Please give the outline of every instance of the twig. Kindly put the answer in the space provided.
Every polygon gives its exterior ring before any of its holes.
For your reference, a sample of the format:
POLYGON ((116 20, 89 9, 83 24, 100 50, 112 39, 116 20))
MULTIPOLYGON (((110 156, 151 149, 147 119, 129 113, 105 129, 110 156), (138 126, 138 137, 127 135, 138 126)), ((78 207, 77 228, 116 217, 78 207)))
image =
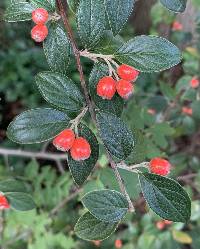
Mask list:
POLYGON ((123 162, 118 164, 117 163, 117 167, 128 171, 134 172, 135 170, 135 173, 138 168, 143 168, 141 167, 146 168, 148 169, 149 167, 149 162, 141 162, 143 163, 128 166, 124 163, 123 162))

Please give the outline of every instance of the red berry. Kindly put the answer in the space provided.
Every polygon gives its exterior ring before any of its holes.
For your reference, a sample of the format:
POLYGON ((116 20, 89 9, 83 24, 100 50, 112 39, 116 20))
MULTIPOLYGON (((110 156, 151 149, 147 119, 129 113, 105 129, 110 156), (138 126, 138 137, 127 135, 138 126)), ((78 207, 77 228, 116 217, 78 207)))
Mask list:
POLYGON ((74 160, 77 161, 85 160, 89 158, 91 154, 91 147, 87 140, 85 138, 81 137, 77 138, 76 138, 74 142, 70 152, 71 152, 71 155, 74 160))
POLYGON ((104 77, 98 82, 97 87, 97 94, 103 98, 104 99, 106 99, 111 100, 114 95, 116 91, 116 81, 111 77, 107 77, 109 76, 105 77, 104 77))
POLYGON ((32 12, 32 19, 35 24, 45 24, 47 22, 49 15, 47 11, 43 8, 39 8, 35 10, 32 12))
POLYGON ((181 31, 183 29, 183 25, 179 22, 178 21, 174 21, 172 25, 172 30, 175 31, 181 31))
POLYGON ((161 158, 157 158, 159 157, 152 159, 150 162, 150 169, 151 173, 158 174, 158 175, 162 175, 164 176, 169 174, 171 168, 171 164, 166 160, 161 158))
POLYGON ((0 210, 7 209, 11 208, 10 207, 10 205, 7 200, 5 196, 1 194, 0 195, 0 210))
POLYGON ((158 230, 163 230, 164 229, 166 225, 164 221, 160 220, 162 221, 157 221, 156 224, 156 226, 158 230))
POLYGON ((119 239, 118 238, 115 242, 115 248, 120 249, 121 249, 123 245, 121 240, 119 239))
POLYGON ((197 77, 193 77, 190 82, 190 86, 193 88, 198 88, 200 84, 200 82, 198 78, 197 77))
POLYGON ((125 80, 132 81, 136 81, 137 77, 138 77, 139 73, 137 70, 132 67, 128 65, 122 64, 124 65, 119 66, 117 70, 118 75, 123 79, 125 80))
POLYGON ((182 107, 182 113, 184 114, 188 114, 186 115, 192 116, 193 112, 192 108, 188 107, 182 107))
POLYGON ((122 98, 127 99, 133 94, 133 84, 131 82, 121 79, 123 80, 119 80, 117 83, 116 88, 118 93, 122 98))
POLYGON ((35 42, 40 42, 44 41, 48 34, 48 29, 45 25, 39 24, 41 25, 36 25, 31 31, 31 35, 33 40, 35 40, 35 42))
POLYGON ((72 147, 75 140, 75 135, 73 131, 74 130, 68 129, 67 129, 63 131, 53 140, 53 144, 58 150, 63 151, 69 151, 72 147))

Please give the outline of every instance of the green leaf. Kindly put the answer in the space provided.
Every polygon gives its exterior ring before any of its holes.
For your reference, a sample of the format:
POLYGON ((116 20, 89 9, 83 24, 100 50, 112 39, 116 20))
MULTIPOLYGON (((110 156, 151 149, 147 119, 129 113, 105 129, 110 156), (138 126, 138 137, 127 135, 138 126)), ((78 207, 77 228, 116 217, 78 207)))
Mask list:
POLYGON ((31 20, 32 16, 32 12, 34 9, 34 7, 32 5, 25 1, 21 0, 20 2, 12 2, 8 8, 7 9, 4 16, 5 21, 9 22, 13 22, 24 21, 31 20))
POLYGON ((193 111, 193 117, 196 119, 200 120, 200 110, 199 112, 200 108, 200 101, 194 101, 191 106, 193 111))
POLYGON ((135 1, 136 0, 104 0, 105 7, 109 24, 109 26, 112 31, 114 35, 118 34, 123 27, 131 13, 132 12, 135 1))
POLYGON ((71 11, 75 13, 77 10, 79 4, 79 0, 67 0, 69 7, 71 10, 71 11))
POLYGON ((53 71, 67 75, 67 69, 70 61, 71 51, 71 45, 69 40, 66 34, 63 29, 59 24, 55 23, 51 23, 49 26, 49 33, 43 44, 44 50, 47 60, 48 63, 52 71, 53 71))
POLYGON ((160 0, 163 5, 170 10, 174 11, 175 12, 183 12, 185 9, 186 8, 187 0, 160 0))
POLYGON ((43 8, 47 10, 52 12, 55 11, 56 6, 55 1, 56 0, 30 0, 30 3, 37 8, 43 8))
POLYGON ((139 176, 141 186, 144 197, 152 210, 158 215, 164 219, 170 220, 176 222, 181 222, 185 223, 190 219, 191 211, 191 202, 189 196, 181 186, 180 184, 173 180, 168 178, 157 175, 146 173, 142 174, 142 172, 139 176))
POLYGON ((7 192, 27 192, 26 189, 26 187, 23 182, 11 179, 12 180, 8 180, 2 181, 0 183, 0 192, 6 193, 7 192))
POLYGON ((7 133, 8 137, 13 141, 17 143, 24 144, 29 144, 40 143, 51 139, 57 135, 68 126, 70 120, 68 116, 64 113, 50 108, 36 108, 38 109, 33 109, 25 112, 16 117, 13 122, 9 125, 7 133))
POLYGON ((32 198, 29 194, 20 192, 9 192, 11 193, 6 193, 5 195, 8 200, 9 204, 10 202, 11 207, 19 211, 28 211, 34 209, 36 207, 34 202, 32 198))
POLYGON ((85 46, 85 47, 90 48, 95 46, 103 34, 105 30, 105 14, 104 5, 102 0, 81 0, 79 5, 78 12, 78 26, 79 34, 81 38, 82 42, 85 46))
POLYGON ((104 144, 110 153, 114 156, 119 159, 124 160, 129 156, 133 149, 134 145, 134 141, 132 132, 129 130, 127 126, 121 119, 114 115, 109 113, 103 112, 99 112, 97 115, 97 120, 99 127, 101 139, 102 139, 104 144))
POLYGON ((155 36, 151 36, 141 35, 143 36, 138 36, 124 44, 115 54, 116 59, 123 63, 127 64, 133 67, 142 72, 150 73, 153 72, 157 72, 165 70, 170 68, 180 63, 182 57, 180 52, 178 48, 173 44, 164 38, 159 37, 155 36))
POLYGON ((98 191, 93 191, 87 194, 82 198, 82 202, 84 206, 88 209, 90 213, 98 219, 104 221, 111 223, 115 223, 119 221, 124 217, 128 210, 129 206, 128 202, 125 196, 123 195, 119 192, 112 190, 96 190, 98 191))
POLYGON ((124 102, 120 96, 116 95, 111 99, 113 100, 105 100, 101 98, 101 97, 97 95, 97 85, 100 79, 105 76, 108 76, 108 68, 102 63, 96 63, 94 66, 92 71, 90 75, 89 83, 89 87, 90 93, 95 104, 100 110, 104 110, 104 111, 112 113, 118 116, 120 116, 123 110, 124 102))
POLYGON ((110 236, 116 229, 118 225, 118 223, 109 223, 101 221, 95 218, 91 213, 88 212, 79 218, 79 219, 74 229, 77 236, 82 239, 90 241, 97 240, 104 240, 110 236))
POLYGON ((71 173, 76 184, 81 185, 83 184, 90 174, 94 168, 98 159, 99 155, 99 145, 97 140, 95 136, 91 130, 86 126, 82 124, 80 124, 78 128, 79 136, 86 138, 89 143, 91 147, 91 155, 89 159, 82 161, 74 161, 71 156, 70 154, 68 157, 68 163, 71 173))
POLYGON ((36 77, 36 82, 39 89, 42 95, 46 101, 55 106, 62 109, 72 111, 79 111, 84 105, 84 98, 77 85, 70 79, 66 76, 62 75, 58 73, 50 72, 41 72, 43 73, 39 73, 36 77))

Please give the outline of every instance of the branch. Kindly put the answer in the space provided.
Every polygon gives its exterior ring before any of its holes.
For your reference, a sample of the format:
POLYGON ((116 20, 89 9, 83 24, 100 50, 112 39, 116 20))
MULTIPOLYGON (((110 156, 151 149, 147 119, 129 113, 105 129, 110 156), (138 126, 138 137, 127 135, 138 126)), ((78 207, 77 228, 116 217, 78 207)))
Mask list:
MULTIPOLYGON (((81 62, 81 54, 78 48, 75 40, 73 34, 72 30, 67 17, 63 2, 66 3, 66 0, 57 0, 57 4, 59 11, 60 9, 60 14, 62 18, 64 25, 70 39, 73 50, 75 57, 78 70, 80 75, 80 79, 81 85, 83 89, 86 101, 87 106, 89 107, 89 111, 92 119, 97 128, 99 128, 98 124, 96 120, 96 116, 93 104, 90 98, 87 88, 84 76, 83 69, 81 62)), ((110 162, 110 164, 114 172, 122 192, 126 197, 129 203, 129 209, 130 211, 134 211, 134 209, 133 205, 124 185, 123 180, 120 175, 116 164, 112 158, 107 150, 106 150, 108 158, 110 162)))

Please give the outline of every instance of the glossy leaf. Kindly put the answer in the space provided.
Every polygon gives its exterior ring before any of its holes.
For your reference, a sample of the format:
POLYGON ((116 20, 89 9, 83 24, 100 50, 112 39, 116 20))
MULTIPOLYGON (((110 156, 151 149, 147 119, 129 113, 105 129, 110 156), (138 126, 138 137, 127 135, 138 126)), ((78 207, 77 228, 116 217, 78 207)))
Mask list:
POLYGON ((91 241, 96 240, 103 240, 109 237, 116 229, 118 225, 118 223, 110 223, 101 221, 95 218, 91 213, 88 212, 81 216, 76 225, 74 229, 77 236, 81 238, 82 239, 91 241))
POLYGON ((70 79, 66 76, 62 75, 58 73, 50 72, 41 72, 43 73, 39 73, 36 77, 36 82, 39 89, 42 95, 46 101, 55 106, 62 109, 72 111, 79 111, 84 105, 84 98, 77 85, 70 79))
POLYGON ((124 101, 123 101, 121 97, 120 98, 117 94, 111 99, 113 100, 105 100, 101 98, 101 97, 97 95, 97 85, 100 79, 105 76, 108 76, 108 68, 102 63, 96 63, 94 66, 92 71, 90 75, 89 83, 89 87, 90 93, 95 104, 100 110, 103 110, 114 114, 118 116, 120 116, 123 110, 124 101))
POLYGON ((157 214, 164 219, 176 222, 181 222, 185 223, 190 219, 191 211, 191 203, 190 199, 188 195, 182 187, 175 181, 171 179, 157 175, 146 173, 142 174, 142 172, 139 176, 141 186, 144 197, 152 210, 157 214))
POLYGON ((50 108, 39 108, 37 109, 33 109, 25 112, 16 117, 13 122, 9 125, 7 133, 8 137, 12 140, 17 143, 24 144, 29 144, 40 143, 51 139, 60 133, 64 129, 68 126, 70 120, 68 116, 64 113, 50 108))
POLYGON ((79 5, 78 12, 77 17, 78 15, 78 28, 82 43, 88 48, 94 47, 97 43, 103 34, 105 30, 105 14, 104 5, 102 0, 81 0, 79 5))
POLYGON ((160 0, 160 1, 164 6, 170 10, 174 11, 175 12, 183 12, 185 10, 187 2, 187 0, 160 0))
POLYGON ((12 207, 13 208, 19 211, 28 211, 34 209, 36 207, 34 202, 32 198, 29 194, 21 192, 9 192, 11 193, 6 193, 5 196, 7 197, 8 201, 12 207))
POLYGON ((111 223, 115 223, 119 221, 124 217, 128 210, 129 206, 128 202, 125 196, 123 195, 119 192, 112 190, 99 190, 95 191, 92 191, 87 194, 82 198, 82 202, 92 215, 93 215, 98 219, 107 222, 111 223))
POLYGON ((97 115, 97 120, 100 132, 101 138, 102 139, 104 144, 108 150, 111 154, 119 159, 124 160, 129 156, 133 149, 134 145, 134 141, 132 132, 131 132, 127 126, 121 119, 114 115, 109 113, 103 112, 99 112, 97 115))
POLYGON ((74 161, 70 155, 70 153, 68 159, 68 163, 71 173, 76 184, 81 185, 82 185, 91 173, 95 166, 99 156, 99 147, 98 142, 95 136, 90 129, 86 126, 82 124, 78 127, 79 135, 80 136, 86 138, 89 143, 91 147, 91 155, 89 159, 82 161, 74 161))
POLYGON ((135 1, 136 0, 104 0, 105 7, 108 20, 110 29, 111 29, 114 35, 118 34, 123 27, 131 13, 132 12, 135 1))
POLYGON ((124 44, 123 46, 119 48, 115 55, 116 59, 123 63, 127 64, 133 67, 142 72, 146 72, 148 73, 153 72, 157 72, 165 70, 170 68, 180 63, 182 57, 180 52, 178 48, 173 44, 164 38, 159 37, 155 36, 151 36, 141 35, 143 36, 138 36, 124 44))
POLYGON ((49 33, 47 37, 44 42, 44 46, 43 44, 45 54, 47 59, 47 61, 52 71, 64 74, 67 74, 67 69, 70 61, 71 51, 71 45, 69 40, 65 32, 61 26, 56 23, 52 23, 49 27, 49 33))

